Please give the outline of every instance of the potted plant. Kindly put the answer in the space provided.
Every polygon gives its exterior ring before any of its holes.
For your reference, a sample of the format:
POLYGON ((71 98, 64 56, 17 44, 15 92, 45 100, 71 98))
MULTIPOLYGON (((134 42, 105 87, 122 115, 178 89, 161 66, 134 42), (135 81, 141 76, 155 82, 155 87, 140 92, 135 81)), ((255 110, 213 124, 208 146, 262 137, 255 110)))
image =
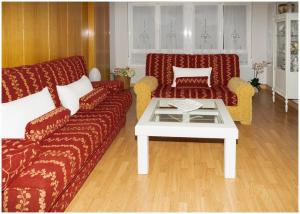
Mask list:
POLYGON ((124 89, 129 89, 130 87, 130 83, 131 79, 135 74, 135 70, 131 68, 127 67, 124 68, 115 68, 114 71, 115 77, 114 75, 115 79, 115 80, 119 80, 124 82, 124 89))
POLYGON ((254 71, 254 75, 253 79, 251 79, 250 83, 256 90, 256 91, 260 90, 260 87, 261 83, 259 81, 258 75, 264 72, 264 67, 265 67, 269 64, 270 64, 269 62, 263 61, 259 63, 254 63, 252 67, 253 71, 254 71))

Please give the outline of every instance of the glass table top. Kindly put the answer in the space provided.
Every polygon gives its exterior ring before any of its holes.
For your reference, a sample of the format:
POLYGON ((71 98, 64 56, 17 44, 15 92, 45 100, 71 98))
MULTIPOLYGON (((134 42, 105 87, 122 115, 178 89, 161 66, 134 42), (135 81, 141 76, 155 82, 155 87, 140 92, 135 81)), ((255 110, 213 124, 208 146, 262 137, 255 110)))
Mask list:
POLYGON ((158 100, 157 104, 153 112, 153 114, 150 120, 152 122, 162 122, 185 123, 202 123, 219 124, 223 124, 223 121, 220 113, 214 100, 199 101, 204 105, 198 109, 192 111, 186 112, 183 111, 169 104, 171 102, 168 100, 158 100))

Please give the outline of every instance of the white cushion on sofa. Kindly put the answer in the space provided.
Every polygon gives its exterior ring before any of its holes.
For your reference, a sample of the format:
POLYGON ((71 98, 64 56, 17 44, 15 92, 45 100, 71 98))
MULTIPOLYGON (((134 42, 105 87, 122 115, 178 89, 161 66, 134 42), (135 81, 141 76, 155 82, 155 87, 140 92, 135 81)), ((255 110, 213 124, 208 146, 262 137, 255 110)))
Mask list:
POLYGON ((45 87, 42 91, 35 93, 11 102, 6 103, 2 103, 2 138, 25 138, 25 130, 27 123, 33 120, 54 109, 55 105, 47 87, 45 87))
POLYGON ((208 78, 208 86, 211 87, 210 82, 210 77, 212 69, 212 67, 206 68, 184 68, 173 66, 173 70, 174 76, 173 80, 172 87, 176 87, 176 78, 183 77, 190 77, 207 76, 208 78))
POLYGON ((87 94, 93 90, 93 87, 88 77, 84 75, 83 75, 80 79, 74 82, 67 85, 79 98, 87 94))
POLYGON ((71 115, 74 115, 79 109, 79 99, 83 96, 87 94, 94 89, 89 79, 84 75, 78 80, 74 82, 67 85, 60 86, 56 86, 59 98, 63 106, 71 111, 71 115))

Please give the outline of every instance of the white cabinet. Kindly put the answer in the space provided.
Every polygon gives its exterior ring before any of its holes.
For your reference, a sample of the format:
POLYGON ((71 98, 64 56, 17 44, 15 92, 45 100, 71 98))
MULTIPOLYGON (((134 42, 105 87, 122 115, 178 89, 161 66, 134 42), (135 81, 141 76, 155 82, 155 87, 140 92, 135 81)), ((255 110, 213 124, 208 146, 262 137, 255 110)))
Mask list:
POLYGON ((128 3, 128 10, 129 42, 129 65, 133 67, 145 65, 146 57, 147 53, 153 52, 160 53, 188 53, 192 54, 211 53, 235 53, 239 55, 241 66, 247 66, 251 65, 251 3, 198 3, 189 2, 185 3, 181 2, 159 3, 128 3))
POLYGON ((274 36, 273 43, 274 41, 273 58, 273 85, 272 89, 273 93, 273 102, 275 102, 275 92, 284 97, 285 101, 285 111, 288 112, 288 99, 298 99, 298 13, 287 13, 285 14, 277 15, 274 20, 274 36))

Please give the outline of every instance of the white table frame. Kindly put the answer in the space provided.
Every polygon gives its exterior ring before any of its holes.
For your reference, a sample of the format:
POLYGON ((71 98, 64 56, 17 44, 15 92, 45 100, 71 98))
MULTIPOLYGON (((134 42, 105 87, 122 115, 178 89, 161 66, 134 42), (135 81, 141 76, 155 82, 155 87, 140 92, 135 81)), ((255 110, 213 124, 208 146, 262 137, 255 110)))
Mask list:
POLYGON ((159 101, 167 102, 175 98, 153 98, 135 127, 135 134, 137 137, 137 154, 138 174, 148 174, 149 166, 149 136, 168 137, 200 138, 205 138, 224 139, 224 178, 235 178, 236 174, 236 141, 238 138, 238 130, 221 99, 196 99, 206 105, 208 105, 214 101, 222 119, 223 123, 209 123, 163 122, 155 122, 150 120, 152 118, 159 101))

